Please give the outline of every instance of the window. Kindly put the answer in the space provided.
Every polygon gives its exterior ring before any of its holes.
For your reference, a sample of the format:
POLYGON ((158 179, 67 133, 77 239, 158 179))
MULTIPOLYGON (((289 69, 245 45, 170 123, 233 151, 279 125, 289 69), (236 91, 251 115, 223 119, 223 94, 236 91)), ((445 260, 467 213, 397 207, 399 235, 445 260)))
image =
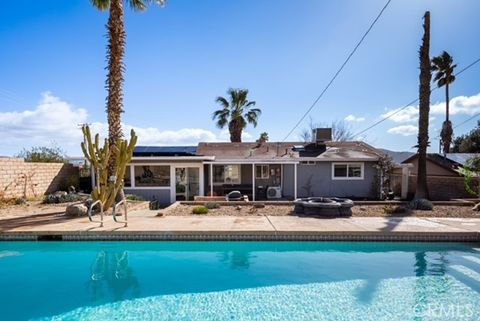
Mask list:
POLYGON ((332 166, 332 179, 335 180, 356 180, 354 179, 360 180, 364 178, 363 172, 364 172, 364 163, 333 163, 332 166))
POLYGON ((170 187, 170 166, 134 166, 135 182, 135 187, 170 187))
POLYGON ((269 169, 269 165, 256 165, 256 172, 255 177, 258 179, 268 179, 270 176, 269 169))
POLYGON ((308 165, 313 166, 311 165, 316 165, 316 162, 314 161, 301 161, 300 164, 303 165, 308 165))
POLYGON ((131 187, 131 178, 130 171, 131 167, 130 166, 126 166, 124 178, 124 187, 131 187))
POLYGON ((240 184, 241 180, 240 175, 240 165, 214 165, 213 168, 213 182, 217 184, 240 184))

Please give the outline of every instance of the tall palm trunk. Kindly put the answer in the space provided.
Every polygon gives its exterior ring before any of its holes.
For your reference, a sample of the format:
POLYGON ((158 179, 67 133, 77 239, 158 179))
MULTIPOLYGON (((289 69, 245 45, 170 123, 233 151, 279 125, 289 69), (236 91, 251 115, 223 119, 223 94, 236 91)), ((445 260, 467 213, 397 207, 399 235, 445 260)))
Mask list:
POLYGON ((419 88, 419 121, 418 144, 418 162, 417 181, 415 198, 428 198, 427 175, 426 159, 427 153, 427 149, 429 142, 428 132, 429 120, 430 98, 430 92, 431 72, 429 52, 430 46, 430 13, 428 10, 424 16, 424 34, 419 52, 420 62, 420 74, 419 79, 420 83, 419 88))
POLYGON ((446 103, 446 122, 449 122, 449 86, 448 81, 445 85, 446 103))
MULTIPOLYGON (((118 140, 122 138, 121 117, 121 113, 123 113, 123 85, 124 79, 123 74, 124 70, 124 66, 123 62, 125 49, 126 35, 124 25, 124 19, 123 0, 110 0, 110 12, 107 25, 108 35, 107 60, 108 58, 108 74, 106 83, 106 87, 108 91, 107 102, 107 114, 109 134, 108 139, 111 147, 115 146, 118 140)), ((112 173, 115 162, 115 156, 112 154, 109 161, 109 172, 112 173)))
POLYGON ((240 121, 235 119, 231 121, 229 125, 230 139, 231 142, 241 142, 242 131, 242 125, 240 121))

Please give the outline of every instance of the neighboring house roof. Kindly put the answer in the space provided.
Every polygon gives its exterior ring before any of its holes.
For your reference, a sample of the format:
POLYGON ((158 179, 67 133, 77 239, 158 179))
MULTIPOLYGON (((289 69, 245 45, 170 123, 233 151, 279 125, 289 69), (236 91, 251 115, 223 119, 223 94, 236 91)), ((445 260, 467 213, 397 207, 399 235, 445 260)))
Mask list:
POLYGON ((304 160, 323 161, 374 161, 378 160, 382 153, 366 143, 360 142, 326 142, 325 146, 319 146, 315 147, 315 144, 307 144, 300 142, 269 142, 261 144, 255 143, 199 143, 197 150, 197 155, 214 156, 216 161, 229 160, 239 160, 237 161, 255 160, 298 161, 304 160))
MULTIPOLYGON (((465 164, 466 161, 477 154, 457 153, 451 153, 444 155, 436 153, 427 153, 427 160, 432 162, 443 168, 455 173, 461 176, 460 170, 465 164)), ((401 163, 411 163, 418 158, 418 154, 415 154, 410 157, 401 163)))
POLYGON ((136 146, 133 153, 133 157, 144 156, 196 156, 197 148, 196 146, 136 146))
POLYGON ((465 166, 466 162, 471 158, 480 156, 479 154, 471 153, 447 153, 446 156, 446 158, 451 160, 463 166, 465 166))

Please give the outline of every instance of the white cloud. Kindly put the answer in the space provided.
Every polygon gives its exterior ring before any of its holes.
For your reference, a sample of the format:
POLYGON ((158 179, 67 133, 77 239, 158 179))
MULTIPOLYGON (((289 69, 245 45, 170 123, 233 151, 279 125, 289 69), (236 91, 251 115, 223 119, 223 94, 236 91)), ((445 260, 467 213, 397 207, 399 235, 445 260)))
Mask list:
POLYGON ((389 111, 386 113, 381 115, 382 118, 388 118, 392 121, 397 123, 401 123, 417 121, 418 119, 418 107, 410 106, 409 106, 404 109, 399 108, 389 111))
MULTIPOLYGON (((39 105, 30 110, 9 112, 0 112, 0 135, 4 140, 0 149, 0 154, 17 154, 23 147, 38 146, 49 146, 55 143, 72 155, 80 155, 81 151, 79 145, 82 139, 82 135, 78 125, 88 122, 88 112, 84 109, 76 107, 47 92, 42 94, 39 105)), ((138 137, 138 145, 195 145, 199 142, 216 142, 229 140, 228 129, 216 133, 209 130, 198 128, 185 128, 177 130, 161 130, 157 128, 135 126, 128 124, 122 124, 125 135, 129 136, 130 130, 134 129, 138 137)), ((92 132, 99 133, 101 137, 106 137, 108 130, 107 123, 93 122, 91 126, 92 132)), ((252 135, 245 131, 242 136, 245 141, 252 140, 252 135)))
MULTIPOLYGON (((480 93, 472 96, 459 96, 455 97, 450 100, 450 115, 473 115, 480 112, 480 93)), ((388 118, 392 121, 398 123, 405 123, 418 121, 419 110, 418 106, 409 106, 402 110, 399 107, 381 115, 382 118, 388 118)), ((445 115, 446 109, 445 102, 441 102, 430 105, 430 115, 445 115)), ((434 120, 433 116, 430 120, 434 120)))
POLYGON ((409 136, 416 135, 418 132, 418 128, 417 126, 409 125, 401 125, 388 129, 387 132, 391 134, 397 134, 405 136, 409 136))
MULTIPOLYGON (((473 96, 459 96, 455 97, 450 100, 449 111, 450 115, 459 115, 461 114, 470 115, 470 116, 480 112, 480 93, 473 96)), ((442 103, 437 103, 431 106, 431 113, 439 115, 445 115, 446 109, 445 102, 440 102, 442 103)))
POLYGON ((345 117, 345 121, 350 122, 361 122, 365 121, 365 118, 363 117, 357 117, 352 114, 349 114, 349 115, 345 117))

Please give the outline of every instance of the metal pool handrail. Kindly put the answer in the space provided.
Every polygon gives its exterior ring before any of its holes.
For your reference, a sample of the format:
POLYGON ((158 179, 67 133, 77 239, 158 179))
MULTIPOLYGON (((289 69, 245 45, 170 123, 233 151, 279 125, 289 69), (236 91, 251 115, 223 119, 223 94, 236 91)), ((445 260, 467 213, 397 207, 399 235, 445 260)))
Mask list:
POLYGON ((126 224, 123 226, 127 227, 128 226, 127 207, 126 199, 122 199, 122 200, 115 204, 114 205, 112 210, 112 214, 113 218, 116 223, 122 223, 126 224), (119 220, 118 221, 116 216, 117 208, 121 205, 125 206, 124 207, 125 215, 125 220, 123 221, 119 220))
POLYGON ((98 201, 95 201, 89 206, 88 215, 90 221, 100 223, 100 227, 103 227, 103 204, 100 200, 96 200, 98 201), (93 208, 98 204, 100 204, 100 211, 101 219, 100 221, 92 219, 92 214, 93 208))

